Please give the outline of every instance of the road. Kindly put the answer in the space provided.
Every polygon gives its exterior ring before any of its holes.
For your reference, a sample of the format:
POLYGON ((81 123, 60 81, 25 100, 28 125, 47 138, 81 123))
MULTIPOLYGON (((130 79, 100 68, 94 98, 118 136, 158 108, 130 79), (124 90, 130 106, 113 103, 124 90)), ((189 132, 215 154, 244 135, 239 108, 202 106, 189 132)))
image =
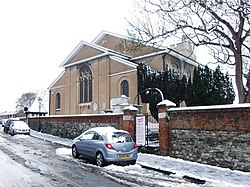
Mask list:
MULTIPOLYGON (((74 159, 71 155, 71 148, 58 143, 52 143, 55 141, 49 141, 31 136, 25 135, 18 135, 12 136, 5 133, 0 129, 0 162, 1 166, 0 173, 0 187, 59 187, 124 187, 126 186, 137 187, 145 186, 150 187, 167 187, 171 186, 182 187, 197 187, 201 185, 192 183, 188 180, 183 179, 182 175, 167 175, 164 173, 146 169, 139 164, 141 164, 140 160, 134 165, 122 167, 122 166, 111 165, 106 167, 99 167, 92 164, 83 159, 74 159)), ((214 185, 203 185, 210 187, 214 185)))
POLYGON ((63 146, 45 141, 26 135, 17 135, 13 137, 5 133, 0 130, 0 163, 1 167, 0 174, 0 186, 3 187, 48 187, 52 186, 69 187, 81 187, 85 186, 90 187, 123 187, 124 185, 118 183, 118 182, 104 176, 101 168, 95 166, 87 163, 83 160, 66 159, 57 155, 55 150, 63 146))

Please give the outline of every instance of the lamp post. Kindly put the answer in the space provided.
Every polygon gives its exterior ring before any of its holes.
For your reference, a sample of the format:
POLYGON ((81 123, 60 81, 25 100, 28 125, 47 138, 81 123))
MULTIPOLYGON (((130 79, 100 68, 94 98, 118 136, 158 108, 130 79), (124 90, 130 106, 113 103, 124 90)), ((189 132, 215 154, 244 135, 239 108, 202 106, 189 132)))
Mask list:
POLYGON ((157 88, 148 88, 144 90, 146 91, 155 90, 159 92, 161 96, 161 101, 165 100, 164 99, 164 98, 163 94, 161 90, 157 88))
POLYGON ((161 96, 161 101, 165 100, 164 99, 164 98, 163 94, 161 90, 157 88, 147 88, 143 90, 138 93, 135 98, 133 103, 135 103, 135 99, 137 98, 138 100, 137 104, 138 102, 138 106, 140 104, 139 101, 139 95, 144 92, 146 91, 147 92, 153 90, 159 92, 161 96))
POLYGON ((39 125, 38 132, 41 132, 42 128, 41 130, 41 125, 40 120, 41 110, 42 98, 40 97, 38 98, 39 106, 39 125))

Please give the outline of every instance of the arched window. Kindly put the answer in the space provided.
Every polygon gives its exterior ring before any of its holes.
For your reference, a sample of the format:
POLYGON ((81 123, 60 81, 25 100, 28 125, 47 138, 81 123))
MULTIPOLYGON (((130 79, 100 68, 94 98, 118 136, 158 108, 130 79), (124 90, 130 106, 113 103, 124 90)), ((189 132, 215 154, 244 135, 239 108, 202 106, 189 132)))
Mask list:
POLYGON ((121 83, 121 95, 124 95, 128 97, 129 95, 129 85, 127 80, 123 80, 121 83))
POLYGON ((90 69, 87 65, 83 65, 80 70, 79 73, 79 103, 84 103, 93 101, 92 100, 92 74, 90 69))
POLYGON ((61 98, 60 93, 57 93, 56 96, 56 110, 60 110, 60 106, 61 98))

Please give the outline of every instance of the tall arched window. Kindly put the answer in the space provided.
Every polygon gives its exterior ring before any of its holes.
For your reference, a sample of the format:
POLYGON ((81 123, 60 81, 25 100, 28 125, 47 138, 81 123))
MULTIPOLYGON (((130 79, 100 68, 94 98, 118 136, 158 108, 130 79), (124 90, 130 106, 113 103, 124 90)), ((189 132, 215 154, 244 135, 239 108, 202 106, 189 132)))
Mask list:
POLYGON ((61 98, 60 93, 57 93, 56 96, 56 110, 60 110, 60 104, 61 98))
POLYGON ((93 101, 92 100, 92 74, 90 69, 87 65, 83 65, 80 70, 79 73, 79 103, 84 103, 93 101))
POLYGON ((123 80, 121 83, 121 95, 125 95, 125 96, 129 97, 129 85, 127 80, 123 80))

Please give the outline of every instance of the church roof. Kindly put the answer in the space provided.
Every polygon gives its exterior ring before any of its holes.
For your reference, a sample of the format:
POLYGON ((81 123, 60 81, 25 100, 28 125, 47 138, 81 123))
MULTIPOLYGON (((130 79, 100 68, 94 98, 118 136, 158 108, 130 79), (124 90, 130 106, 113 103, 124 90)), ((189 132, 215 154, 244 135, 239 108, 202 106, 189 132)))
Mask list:
POLYGON ((128 40, 132 40, 132 39, 126 36, 122 35, 107 31, 103 30, 100 32, 100 34, 91 42, 97 44, 105 35, 109 35, 124 39, 128 40))
POLYGON ((169 48, 165 48, 167 49, 158 52, 152 53, 145 55, 137 57, 131 58, 132 61, 143 59, 149 57, 155 56, 161 54, 168 54, 179 59, 183 61, 185 61, 185 62, 197 67, 199 63, 196 61, 190 58, 189 58, 174 50, 169 48))
POLYGON ((103 56, 109 55, 113 55, 127 59, 131 58, 127 55, 125 55, 116 51, 103 47, 99 45, 93 44, 95 43, 90 43, 82 41, 80 41, 80 42, 68 56, 63 62, 60 66, 61 67, 65 67, 77 64, 78 63, 83 63, 83 61, 87 61, 92 60, 96 58, 99 58, 103 56), (90 59, 84 59, 75 63, 71 64, 69 64, 70 62, 73 58, 84 46, 88 46, 102 52, 102 54, 101 55, 97 55, 89 58, 90 59))

